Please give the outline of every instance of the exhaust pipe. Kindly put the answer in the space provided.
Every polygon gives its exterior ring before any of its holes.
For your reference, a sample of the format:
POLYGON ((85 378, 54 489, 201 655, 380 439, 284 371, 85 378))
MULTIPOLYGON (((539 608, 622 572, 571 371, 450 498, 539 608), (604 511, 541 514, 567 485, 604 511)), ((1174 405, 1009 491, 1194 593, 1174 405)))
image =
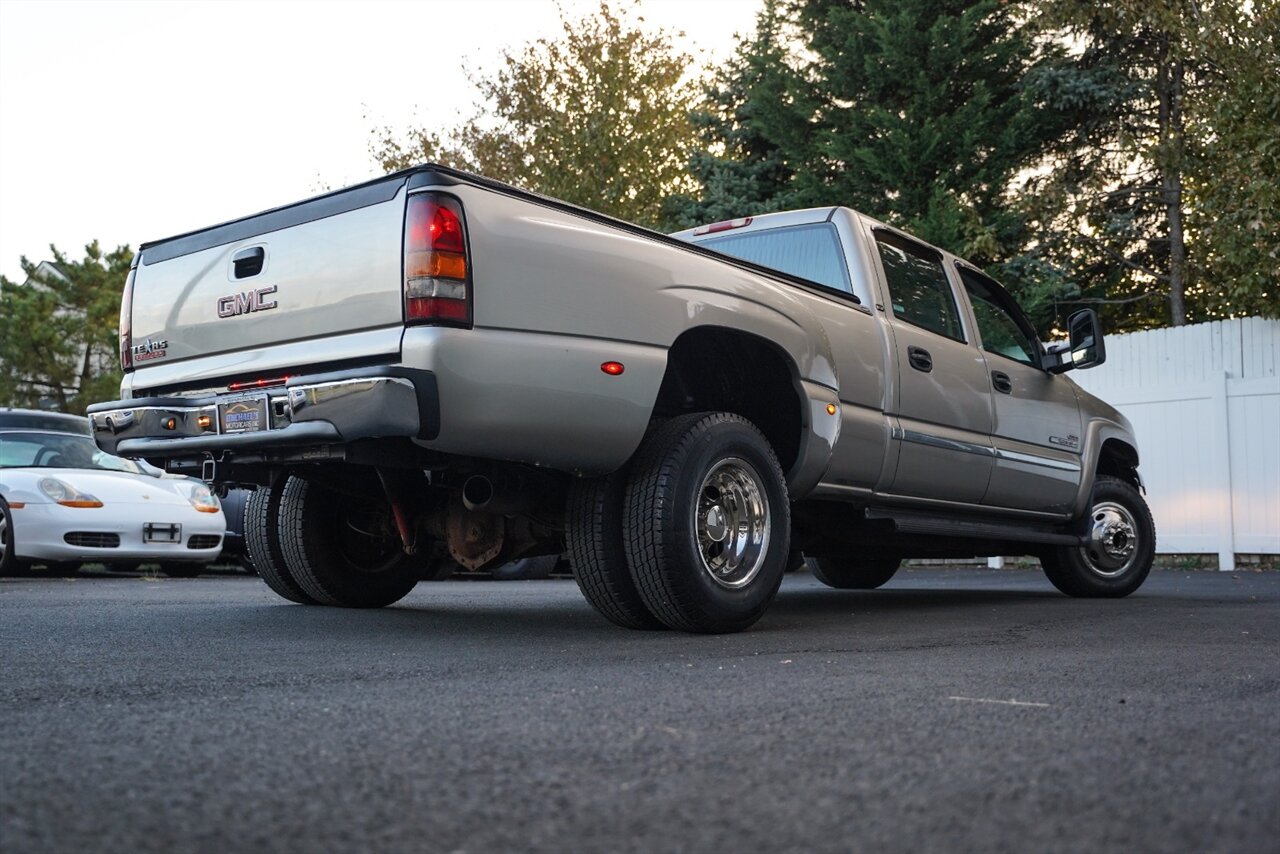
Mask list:
POLYGON ((467 510, 507 516, 524 514, 536 508, 547 493, 546 485, 541 479, 520 474, 509 474, 493 479, 484 475, 473 475, 463 483, 462 492, 463 505, 467 510))

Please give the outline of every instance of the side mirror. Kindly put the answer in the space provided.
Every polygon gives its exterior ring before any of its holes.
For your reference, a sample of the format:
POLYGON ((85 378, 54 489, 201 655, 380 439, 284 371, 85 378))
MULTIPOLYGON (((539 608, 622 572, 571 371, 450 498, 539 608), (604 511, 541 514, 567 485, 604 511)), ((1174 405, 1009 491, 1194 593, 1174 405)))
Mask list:
POLYGON ((1072 314, 1068 320, 1069 343, 1065 346, 1052 344, 1048 349, 1046 370, 1052 373, 1061 373, 1074 369, 1085 369, 1095 367, 1105 362, 1106 356, 1104 340, 1101 325, 1096 312, 1092 309, 1083 309, 1072 314))

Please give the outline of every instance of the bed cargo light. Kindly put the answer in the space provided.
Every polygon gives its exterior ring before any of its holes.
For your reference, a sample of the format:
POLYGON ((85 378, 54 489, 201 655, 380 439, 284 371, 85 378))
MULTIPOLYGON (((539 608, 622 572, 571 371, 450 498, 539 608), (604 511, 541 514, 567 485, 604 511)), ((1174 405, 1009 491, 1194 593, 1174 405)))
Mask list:
POLYGON ((697 227, 693 232, 693 236, 698 236, 716 233, 743 227, 750 225, 753 220, 752 216, 730 220, 717 222, 697 227))
POLYGON ((405 322, 450 322, 466 324, 471 321, 471 306, 465 231, 460 204, 452 198, 432 193, 422 193, 409 197, 406 212, 404 257, 405 261, 405 322))

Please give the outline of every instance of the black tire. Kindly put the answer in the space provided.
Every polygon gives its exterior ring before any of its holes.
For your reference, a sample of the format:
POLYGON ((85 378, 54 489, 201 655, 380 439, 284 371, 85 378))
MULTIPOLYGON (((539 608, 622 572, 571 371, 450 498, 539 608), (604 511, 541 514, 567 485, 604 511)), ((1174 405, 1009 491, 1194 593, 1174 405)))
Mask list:
POLYGON ((386 500, 362 500, 337 493, 320 484, 293 477, 286 484, 281 497, 279 515, 281 548, 290 574, 306 594, 320 604, 357 608, 374 608, 388 606, 406 596, 417 584, 423 568, 401 549, 386 500))
POLYGON ((18 561, 14 552, 13 523, 12 514, 8 503, 0 496, 0 575, 5 575, 17 570, 18 561))
POLYGON ((164 562, 159 565, 159 571, 164 575, 171 578, 194 578, 201 574, 204 569, 204 565, 200 564, 177 562, 164 562))
POLYGON ((285 599, 298 604, 314 605, 318 602, 305 592, 289 571, 280 543, 279 526, 279 507, 284 484, 280 483, 275 486, 260 487, 252 492, 244 503, 243 529, 245 546, 245 559, 273 592, 285 599))
POLYGON ((658 426, 639 448, 629 482, 625 502, 626 554, 638 591, 649 610, 670 628, 699 633, 726 633, 744 630, 757 621, 773 600, 789 562, 790 510, 784 477, 772 448, 757 428, 742 417, 726 413, 697 413, 677 417, 658 426), (731 561, 737 535, 745 524, 756 532, 742 541, 744 552, 738 565, 731 561))
POLYGON ((559 555, 541 555, 533 557, 520 558, 492 569, 491 574, 496 580, 539 580, 549 578, 559 559, 559 555))
POLYGON ((629 569, 625 552, 623 518, 627 469, 597 478, 574 480, 569 493, 566 516, 568 558, 573 576, 584 597, 604 618, 621 627, 642 630, 666 628, 645 605, 629 569))
POLYGON ((1116 598, 1129 595, 1145 581, 1154 559, 1156 540, 1154 523, 1145 500, 1133 485, 1110 476, 1100 475, 1096 480, 1090 502, 1090 543, 1081 547, 1058 547, 1041 554, 1041 563, 1047 577, 1058 590, 1070 596, 1089 598, 1116 598))
POLYGON ((816 579, 830 588, 852 590, 867 590, 879 588, 891 579, 899 568, 902 560, 894 557, 866 558, 842 557, 807 557, 805 562, 811 573, 816 579))

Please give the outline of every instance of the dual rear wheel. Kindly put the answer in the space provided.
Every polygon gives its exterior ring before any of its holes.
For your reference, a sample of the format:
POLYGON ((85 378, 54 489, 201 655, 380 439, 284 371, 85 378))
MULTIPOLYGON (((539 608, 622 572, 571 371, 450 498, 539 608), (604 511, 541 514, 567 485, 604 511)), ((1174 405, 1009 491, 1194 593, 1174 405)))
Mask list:
POLYGON ((382 502, 340 492, 321 483, 291 477, 280 486, 255 490, 245 504, 245 531, 247 558, 272 591, 293 603, 376 609, 393 603, 407 595, 423 575, 417 561, 402 551, 389 508, 382 502))
POLYGON ((663 422, 647 437, 628 468, 602 478, 576 483, 570 498, 567 519, 570 559, 578 585, 589 602, 610 621, 627 628, 672 628, 691 632, 718 633, 741 631, 759 620, 775 595, 789 563, 790 507, 782 471, 772 448, 756 427, 739 416, 726 413, 693 413, 663 422))

